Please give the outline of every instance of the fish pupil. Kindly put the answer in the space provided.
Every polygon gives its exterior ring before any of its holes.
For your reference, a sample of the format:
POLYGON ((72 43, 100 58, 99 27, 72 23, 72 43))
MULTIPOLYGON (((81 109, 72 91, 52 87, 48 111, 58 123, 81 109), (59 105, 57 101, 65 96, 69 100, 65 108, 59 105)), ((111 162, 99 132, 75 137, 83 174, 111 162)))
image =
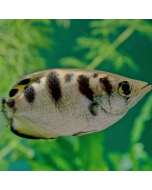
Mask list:
POLYGON ((130 86, 130 85, 125 83, 125 84, 122 85, 122 91, 123 91, 125 95, 129 95, 131 91, 130 86))

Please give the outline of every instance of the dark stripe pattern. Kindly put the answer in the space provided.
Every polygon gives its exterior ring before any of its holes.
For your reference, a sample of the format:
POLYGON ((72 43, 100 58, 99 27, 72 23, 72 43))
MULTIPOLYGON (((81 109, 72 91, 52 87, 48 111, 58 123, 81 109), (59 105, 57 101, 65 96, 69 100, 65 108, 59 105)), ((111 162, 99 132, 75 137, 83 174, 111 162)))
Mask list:
POLYGON ((109 81, 108 78, 109 77, 104 77, 106 78, 100 78, 99 80, 102 84, 103 82, 103 84, 105 88, 103 89, 108 93, 106 94, 111 95, 112 91, 112 86, 109 81))
POLYGON ((13 113, 15 113, 17 109, 16 110, 15 103, 14 99, 9 99, 7 103, 8 107, 12 109, 13 111, 13 113))
POLYGON ((15 104, 15 103, 14 99, 9 99, 8 103, 7 103, 10 108, 14 108, 15 104))
POLYGON ((65 82, 70 82, 72 80, 73 74, 66 74, 65 77, 65 82))
POLYGON ((35 98, 35 91, 34 87, 30 85, 31 86, 26 87, 24 91, 24 95, 28 103, 33 103, 35 98))
POLYGON ((21 80, 17 85, 25 85, 29 84, 31 80, 29 79, 23 79, 25 80, 21 80))
POLYGON ((18 92, 18 89, 13 89, 9 92, 9 96, 12 97, 18 92))
POLYGON ((93 99, 93 94, 94 94, 92 90, 89 86, 89 78, 87 76, 83 75, 79 75, 78 77, 78 81, 79 89, 80 93, 86 97, 90 100, 92 101, 93 99))
POLYGON ((59 79, 57 73, 55 71, 51 72, 48 76, 47 81, 46 79, 46 84, 49 92, 52 98, 56 104, 59 103, 60 100, 62 96, 61 88, 59 79))

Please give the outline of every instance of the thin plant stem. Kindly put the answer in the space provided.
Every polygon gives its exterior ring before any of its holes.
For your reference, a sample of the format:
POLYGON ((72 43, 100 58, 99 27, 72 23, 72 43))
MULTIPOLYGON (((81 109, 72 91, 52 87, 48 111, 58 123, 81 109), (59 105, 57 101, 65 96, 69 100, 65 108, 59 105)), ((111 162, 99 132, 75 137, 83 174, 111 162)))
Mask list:
POLYGON ((117 39, 108 47, 107 54, 102 56, 103 55, 100 55, 95 58, 94 59, 86 68, 87 69, 92 69, 92 70, 97 68, 109 55, 110 54, 115 51, 118 46, 119 46, 132 35, 135 30, 133 26, 131 26, 127 28, 123 33, 119 35, 117 39))

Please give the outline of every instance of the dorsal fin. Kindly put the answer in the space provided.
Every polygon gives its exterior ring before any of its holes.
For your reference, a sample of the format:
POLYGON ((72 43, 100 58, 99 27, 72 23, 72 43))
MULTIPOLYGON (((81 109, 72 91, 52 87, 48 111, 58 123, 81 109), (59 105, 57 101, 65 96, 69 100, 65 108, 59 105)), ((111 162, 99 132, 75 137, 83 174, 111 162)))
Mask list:
POLYGON ((17 96, 23 92, 25 88, 41 78, 49 72, 49 70, 46 70, 42 71, 30 74, 23 77, 18 80, 9 93, 9 96, 12 97, 17 96))

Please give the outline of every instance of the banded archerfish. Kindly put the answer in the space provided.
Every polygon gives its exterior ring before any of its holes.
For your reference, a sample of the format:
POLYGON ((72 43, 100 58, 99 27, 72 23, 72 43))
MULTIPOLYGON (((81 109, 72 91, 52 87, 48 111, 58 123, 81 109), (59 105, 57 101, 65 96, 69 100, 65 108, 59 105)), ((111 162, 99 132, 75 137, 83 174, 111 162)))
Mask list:
POLYGON ((66 136, 71 135, 75 136, 79 135, 83 135, 95 132, 100 131, 110 126, 122 118, 128 111, 132 107, 148 92, 152 89, 151 85, 147 86, 146 82, 131 79, 111 73, 100 71, 83 70, 73 69, 52 69, 30 74, 19 79, 9 93, 10 99, 0 97, 0 136, 2 136, 9 124, 13 133, 21 137, 32 139, 52 139, 61 136, 66 136))

